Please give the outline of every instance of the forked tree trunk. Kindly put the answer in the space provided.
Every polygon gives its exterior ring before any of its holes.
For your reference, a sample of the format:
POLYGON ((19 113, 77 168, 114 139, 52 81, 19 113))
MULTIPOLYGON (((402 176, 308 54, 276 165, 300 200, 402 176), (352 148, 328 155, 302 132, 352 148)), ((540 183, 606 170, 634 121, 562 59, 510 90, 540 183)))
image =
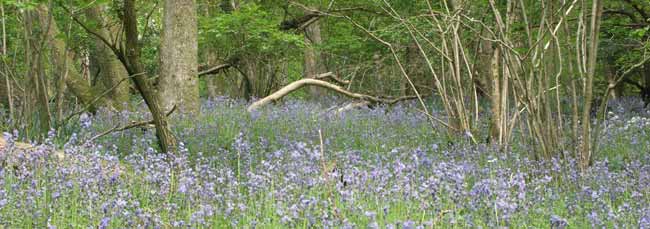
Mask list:
POLYGON ((197 26, 197 21, 195 5, 195 0, 166 0, 164 7, 162 41, 160 49, 160 66, 159 91, 163 108, 167 110, 171 109, 175 105, 179 106, 181 112, 198 112, 200 106, 197 70, 198 53, 197 26))
POLYGON ((176 140, 169 128, 167 118, 164 111, 162 110, 158 96, 153 84, 148 78, 140 61, 140 48, 138 44, 137 16, 135 10, 135 0, 125 0, 124 5, 124 23, 126 42, 126 55, 120 57, 128 72, 132 76, 136 88, 142 96, 152 116, 156 131, 158 142, 163 152, 171 152, 176 150, 176 140))
POLYGON ((602 0, 594 0, 592 4, 592 12, 590 27, 590 39, 587 60, 587 70, 585 88, 585 105, 582 114, 582 144, 579 161, 580 166, 583 171, 590 165, 592 157, 591 126, 591 109, 593 97, 593 81, 595 76, 598 47, 600 26, 603 4, 602 0))
MULTIPOLYGON (((207 98, 215 98, 219 96, 225 96, 235 97, 237 92, 236 89, 235 83, 230 83, 239 77, 235 72, 230 72, 226 70, 218 71, 203 78, 206 86, 207 98)), ((200 12, 202 17, 212 17, 216 15, 218 11, 218 7, 222 9, 224 13, 230 14, 236 9, 236 5, 235 1, 229 0, 225 0, 213 7, 210 4, 202 8, 200 12)), ((201 59, 209 66, 216 66, 224 63, 218 59, 220 54, 216 48, 208 44, 208 46, 200 48, 199 54, 202 58, 201 59)), ((200 72, 198 76, 202 76, 200 72)))

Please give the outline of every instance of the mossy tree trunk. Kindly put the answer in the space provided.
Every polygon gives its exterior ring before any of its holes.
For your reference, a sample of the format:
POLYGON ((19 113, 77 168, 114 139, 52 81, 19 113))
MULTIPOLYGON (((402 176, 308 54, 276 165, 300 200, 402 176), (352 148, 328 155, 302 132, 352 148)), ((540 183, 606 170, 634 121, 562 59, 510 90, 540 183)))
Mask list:
MULTIPOLYGON (((110 93, 110 96, 116 109, 123 109, 129 98, 129 86, 128 82, 123 82, 124 78, 128 77, 127 71, 107 45, 97 37, 93 37, 93 45, 91 45, 91 54, 95 61, 98 73, 98 77, 101 84, 101 88, 105 89, 114 88, 110 93)), ((105 18, 102 18, 103 10, 100 6, 95 6, 87 9, 85 13, 87 18, 95 22, 98 26, 96 32, 104 37, 110 37, 110 32, 105 22, 105 18)))

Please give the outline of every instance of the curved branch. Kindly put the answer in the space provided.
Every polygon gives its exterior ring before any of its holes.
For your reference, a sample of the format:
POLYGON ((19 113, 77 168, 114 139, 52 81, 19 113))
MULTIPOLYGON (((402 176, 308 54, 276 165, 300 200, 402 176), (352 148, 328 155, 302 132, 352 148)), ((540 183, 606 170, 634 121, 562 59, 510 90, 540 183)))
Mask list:
POLYGON ((350 81, 339 78, 338 76, 331 72, 327 72, 327 73, 320 74, 312 78, 320 80, 329 79, 330 79, 340 84, 346 85, 350 83, 350 81))
POLYGON ((214 74, 222 70, 232 67, 232 65, 228 64, 221 64, 216 66, 200 71, 198 74, 198 76, 202 76, 210 74, 214 74))
POLYGON ((419 97, 415 96, 406 96, 394 98, 387 98, 379 97, 347 91, 347 90, 337 85, 321 80, 307 78, 293 82, 268 96, 257 101, 251 104, 247 109, 250 113, 254 111, 261 107, 278 100, 291 93, 305 86, 315 86, 331 90, 338 93, 350 98, 366 101, 373 103, 393 104, 404 100, 415 99, 419 97))
POLYGON ((121 54, 121 50, 119 49, 113 44, 105 37, 100 34, 96 31, 91 28, 84 23, 69 9, 62 3, 59 2, 59 6, 70 15, 73 20, 74 21, 79 25, 88 33, 98 38, 99 39, 117 55, 119 59, 121 54))

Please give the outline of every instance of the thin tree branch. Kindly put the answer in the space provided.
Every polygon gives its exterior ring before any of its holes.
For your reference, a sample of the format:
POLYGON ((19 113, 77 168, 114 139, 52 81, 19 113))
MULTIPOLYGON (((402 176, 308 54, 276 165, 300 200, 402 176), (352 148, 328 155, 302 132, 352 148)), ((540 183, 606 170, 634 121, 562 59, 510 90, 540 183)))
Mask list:
POLYGON ((107 89, 103 92, 97 96, 89 103, 83 108, 80 110, 70 115, 64 119, 63 123, 67 123, 71 118, 77 115, 79 115, 83 113, 105 96, 110 92, 119 86, 120 84, 129 79, 139 75, 146 74, 144 73, 140 73, 126 77, 122 79, 110 88, 107 89))
MULTIPOLYGON (((88 139, 84 144, 85 145, 99 138, 107 135, 113 132, 122 131, 130 129, 147 125, 152 125, 154 124, 154 120, 149 120, 145 121, 133 121, 129 124, 122 126, 116 125, 116 126, 88 139)), ((166 117, 168 117, 176 110, 177 106, 175 104, 170 111, 166 114, 166 117)))
POLYGON ((198 76, 202 76, 212 74, 214 74, 218 72, 226 69, 232 67, 232 65, 230 64, 221 64, 204 70, 198 73, 198 76))
POLYGON ((322 80, 331 79, 336 82, 340 84, 346 85, 350 83, 350 81, 339 78, 338 76, 331 72, 327 72, 327 73, 320 74, 312 78, 322 80))

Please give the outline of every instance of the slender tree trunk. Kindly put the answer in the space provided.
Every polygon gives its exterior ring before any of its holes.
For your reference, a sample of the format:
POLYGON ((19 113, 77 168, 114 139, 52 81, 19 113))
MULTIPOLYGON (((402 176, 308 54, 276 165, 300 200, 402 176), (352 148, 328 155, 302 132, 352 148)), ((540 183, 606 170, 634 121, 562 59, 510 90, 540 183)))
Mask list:
MULTIPOLYGON (((32 67, 32 46, 30 40, 32 36, 32 25, 30 21, 29 11, 23 11, 23 24, 24 28, 23 32, 24 52, 24 65, 27 66, 27 70, 24 76, 26 80, 25 85, 26 88, 34 88, 30 83, 32 82, 31 77, 33 68, 32 67)), ((23 114, 34 114, 33 105, 33 90, 24 90, 22 97, 21 112, 23 114)), ((32 129, 32 123, 29 119, 28 115, 19 115, 20 118, 19 123, 24 123, 24 134, 29 137, 32 129)))
MULTIPOLYGON (((321 53, 318 46, 322 45, 322 39, 320 25, 319 21, 315 21, 305 28, 304 33, 304 38, 306 45, 304 52, 304 63, 303 76, 308 78, 312 78, 320 74, 327 72, 321 53)), ((327 92, 321 88, 315 87, 309 87, 310 95, 314 98, 320 98, 327 92)))
POLYGON ((592 13, 590 27, 590 41, 588 51, 588 64, 585 87, 585 104, 582 116, 582 144, 580 158, 580 166, 583 171, 590 165, 592 153, 591 138, 591 119, 590 115, 593 97, 593 81, 595 74, 599 37, 600 23, 602 12, 602 0, 594 0, 592 4, 592 13))
POLYGON ((195 7, 195 0, 166 0, 164 7, 162 42, 160 49, 160 66, 159 91, 161 98, 163 108, 169 110, 174 105, 178 105, 182 111, 191 112, 198 112, 200 106, 198 80, 197 72, 198 50, 197 14, 195 7))
MULTIPOLYGON (((206 89, 207 93, 207 97, 210 99, 215 98, 219 95, 218 90, 217 82, 219 79, 214 76, 208 76, 205 80, 206 89)), ((203 47, 199 50, 205 50, 198 53, 204 58, 202 58, 207 64, 209 66, 216 64, 216 50, 214 50, 210 47, 203 47)), ((207 4, 204 8, 202 12, 202 16, 206 17, 210 17, 213 11, 210 4, 207 4)), ((229 6, 228 1, 222 1, 219 5, 224 11, 228 13, 232 10, 229 6)))
POLYGON ((161 107, 158 96, 153 84, 148 78, 140 61, 140 48, 138 44, 137 16, 135 12, 135 0, 125 0, 124 5, 124 23, 126 42, 125 46, 126 56, 122 56, 122 61, 130 75, 132 75, 135 86, 142 96, 149 109, 153 119, 159 144, 163 152, 171 152, 176 150, 176 140, 168 126, 167 118, 161 107))
POLYGON ((47 84, 46 79, 46 70, 44 64, 45 55, 43 55, 45 50, 43 47, 38 47, 39 51, 36 62, 34 74, 35 85, 37 100, 38 113, 39 121, 39 127, 40 133, 39 137, 45 137, 51 128, 51 112, 49 106, 49 96, 47 84))
POLYGON ((493 54, 490 67, 491 73, 489 80, 491 82, 490 91, 490 104, 491 108, 490 121, 490 137, 492 141, 501 144, 501 140, 503 135, 502 122, 502 107, 501 100, 502 96, 501 91, 502 89, 500 81, 500 61, 501 57, 499 48, 493 49, 493 54))
MULTIPOLYGON (((12 85, 7 67, 3 61, 0 65, 0 69, 4 75, 6 96, 7 96, 7 103, 9 114, 9 120, 15 120, 14 111, 14 105, 13 98, 12 85)), ((2 26, 2 58, 6 58, 7 54, 6 29, 6 19, 5 15, 4 4, 0 3, 0 14, 2 21, 1 28, 2 26)))
POLYGON ((645 83, 644 91, 641 92, 642 97, 643 95, 643 100, 645 103, 646 108, 650 102, 650 63, 646 63, 643 67, 644 71, 643 77, 644 85, 645 83))
MULTIPOLYGON (((61 124, 64 120, 64 108, 63 108, 65 100, 65 92, 67 88, 65 84, 67 76, 69 71, 67 62, 68 60, 67 58, 63 60, 64 64, 62 66, 58 66, 58 65, 54 68, 57 74, 56 76, 55 85, 56 93, 55 98, 56 120, 57 125, 61 124)), ((59 60, 56 60, 57 56, 55 51, 54 53, 50 48, 50 57, 51 63, 55 63, 59 60)), ((66 32, 66 36, 69 36, 72 26, 72 22, 69 22, 66 32)), ((68 47, 68 43, 66 43, 65 52, 64 56, 67 56, 68 47)))

